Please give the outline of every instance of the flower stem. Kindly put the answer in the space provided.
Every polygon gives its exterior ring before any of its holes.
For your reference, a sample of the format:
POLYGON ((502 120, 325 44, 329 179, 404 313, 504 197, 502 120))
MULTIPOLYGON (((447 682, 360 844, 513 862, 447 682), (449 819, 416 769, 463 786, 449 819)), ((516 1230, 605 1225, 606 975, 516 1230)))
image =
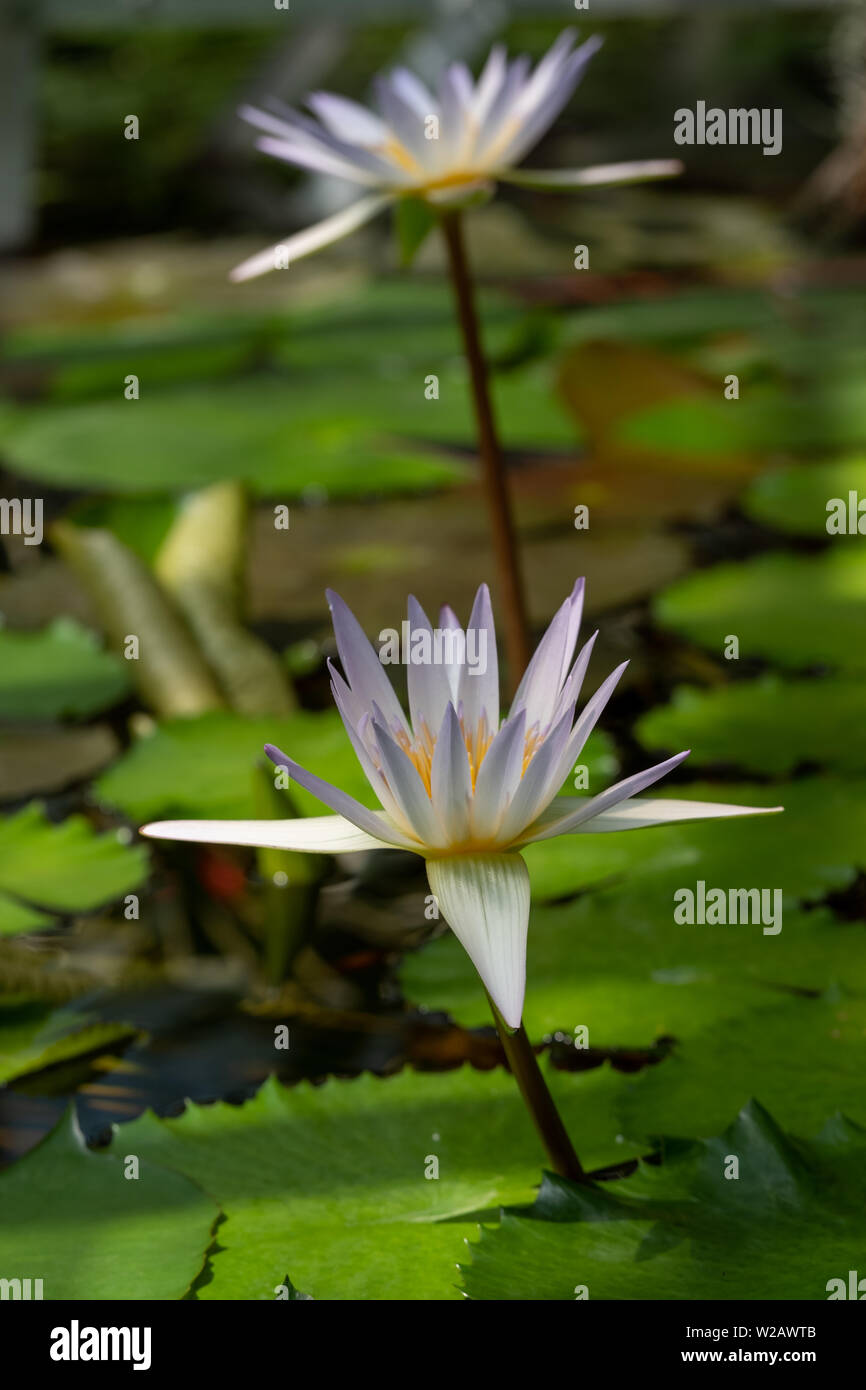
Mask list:
POLYGON ((514 1077, 537 1131, 548 1154, 553 1170, 560 1176, 582 1184, 590 1182, 575 1151, 542 1073, 525 1029, 522 1025, 516 1030, 509 1030, 495 1005, 488 995, 495 1023, 508 1065, 514 1077))
POLYGON ((489 392, 487 367, 481 342, 477 313, 464 245, 460 212, 449 212, 440 218, 448 253, 450 271, 465 351, 469 366, 483 475, 505 622, 505 633, 509 680, 513 690, 529 662, 528 622, 520 562, 506 480, 504 463, 489 392))

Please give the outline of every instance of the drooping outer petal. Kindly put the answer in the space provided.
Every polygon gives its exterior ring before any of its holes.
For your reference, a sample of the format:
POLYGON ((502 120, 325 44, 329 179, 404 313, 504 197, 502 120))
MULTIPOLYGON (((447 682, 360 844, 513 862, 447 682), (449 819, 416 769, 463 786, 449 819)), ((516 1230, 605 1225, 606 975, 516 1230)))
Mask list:
POLYGON ((291 819, 245 820, 190 820, 153 822, 142 827, 140 833, 150 838, 217 844, 273 848, 315 853, 340 854, 372 849, 393 848, 389 839, 379 839, 356 826, 341 815, 329 816, 291 819))
POLYGON ((472 960, 488 993, 509 1027, 518 1028, 521 1018, 525 991, 526 947, 530 900, 529 876, 524 860, 516 853, 485 853, 427 860, 428 879, 440 911, 472 960))
POLYGON ((555 191, 583 187, 622 185, 636 182, 674 177, 683 172, 684 165, 679 160, 663 160, 632 161, 573 170, 505 169, 497 170, 493 176, 500 181, 534 189, 555 191))
MULTIPOLYGON (((677 799, 636 797, 624 801, 608 810, 565 829, 555 830, 554 834, 589 833, 607 833, 679 822, 781 813, 783 806, 764 807, 677 799)), ((566 820, 586 806, 586 799, 559 796, 538 818, 521 843, 527 843, 547 837, 544 832, 556 823, 566 820)))
POLYGON ((231 271, 230 278, 235 281, 243 281, 276 269, 278 264, 276 252, 287 259, 289 264, 349 235, 384 209, 393 200, 388 194, 374 194, 363 198, 335 214, 250 258, 231 271))

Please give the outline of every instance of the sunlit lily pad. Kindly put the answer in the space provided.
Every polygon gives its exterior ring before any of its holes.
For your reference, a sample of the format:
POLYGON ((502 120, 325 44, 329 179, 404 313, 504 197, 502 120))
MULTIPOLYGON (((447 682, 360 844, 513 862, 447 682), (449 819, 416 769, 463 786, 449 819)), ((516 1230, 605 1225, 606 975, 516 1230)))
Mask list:
POLYGON ((740 681, 708 690, 685 687, 676 690, 670 704, 650 710, 636 724, 636 733, 647 750, 673 752, 685 747, 691 748, 690 765, 697 767, 711 764, 777 775, 789 773, 806 764, 849 774, 866 772, 866 726, 862 683, 839 679, 784 680, 769 675, 753 681, 740 681))
POLYGON ((139 887, 148 872, 146 851, 121 844, 112 834, 97 835, 82 816, 72 816, 58 825, 49 824, 36 804, 30 804, 13 816, 0 820, 0 932, 21 931, 49 923, 42 910, 62 914, 85 912, 100 907, 139 887))
POLYGON ((783 531, 799 535, 827 537, 850 534, 856 537, 866 534, 866 457, 858 456, 832 463, 794 466, 767 472, 756 479, 743 499, 744 510, 758 521, 783 531), (852 505, 848 497, 851 492, 857 494, 852 505), (864 500, 863 512, 859 510, 860 499, 864 500))
POLYGON ((847 673, 866 670, 866 644, 862 641, 866 623, 866 552, 841 544, 813 557, 772 552, 749 560, 700 570, 672 586, 655 601, 654 612, 658 622, 723 657, 728 636, 738 637, 740 658, 762 658, 799 671, 821 664, 847 673))
MULTIPOLYGON (((288 1272, 293 1285, 317 1299, 459 1299, 455 1266, 476 1226, 472 1215, 485 1210, 494 1219, 501 1203, 530 1201, 544 1157, 511 1077, 501 1070, 481 1074, 466 1068, 442 1074, 404 1073, 385 1080, 367 1074, 353 1081, 332 1080, 317 1089, 304 1083, 287 1091, 270 1081, 254 1100, 239 1108, 225 1105, 202 1108, 191 1105, 178 1120, 158 1121, 151 1114, 122 1129, 118 1149, 189 1176, 218 1201, 228 1218, 219 1230, 219 1249, 211 1258, 212 1281, 199 1287, 200 1299, 272 1300, 288 1272)), ((567 1123, 580 1126, 587 1164, 630 1156, 631 1150, 616 1142, 610 1119, 610 1085, 620 1081, 605 1070, 587 1078, 553 1074, 550 1080, 567 1123)))
MULTIPOLYGON (((775 1009, 741 1013, 721 1022, 713 1018, 702 1031, 685 1040, 659 1067, 630 1078, 620 1097, 619 1113, 626 1133, 633 1139, 660 1133, 689 1136, 710 1134, 720 1126, 719 1116, 756 1091, 784 1124, 803 1131, 817 1128, 829 1110, 839 1109, 858 1122, 866 1125, 866 1093, 862 1084, 866 1058, 866 1000, 862 995, 862 975, 857 996, 835 986, 821 997, 780 1001, 775 1009)), ((856 938, 851 947, 862 954, 863 944, 856 938)))
MULTIPOLYGON (((378 806, 336 711, 299 713, 286 717, 254 719, 223 713, 163 723, 142 738, 96 783, 98 796, 138 822, 164 817, 235 818, 256 816, 253 792, 255 767, 266 760, 262 749, 266 742, 274 743, 304 766, 367 805, 378 806)), ((308 792, 292 783, 286 814, 321 815, 329 811, 308 792)), ((583 759, 592 776, 613 765, 609 742, 597 738, 588 746, 583 759)))
MULTIPOLYGON (((864 1215, 866 1132, 842 1119, 833 1120, 808 1144, 785 1133, 761 1105, 751 1102, 725 1132, 712 1139, 670 1149, 661 1165, 641 1164, 636 1174, 601 1190, 585 1190, 549 1174, 530 1213, 506 1213, 499 1227, 484 1230, 462 1267, 466 1292, 473 1298, 502 1300, 646 1299, 650 1300, 739 1299, 826 1300, 831 1278, 840 1278, 847 1297, 849 1269, 856 1269, 866 1232, 864 1215)), ((695 1337, 698 1352, 706 1344, 695 1337)))
POLYGON ((97 636, 68 618, 59 618, 41 632, 21 632, 0 629, 0 719, 13 720, 53 719, 65 716, 85 717, 117 703, 130 689, 123 662, 102 649, 97 636))
POLYGON ((219 1211, 214 1201, 186 1176, 144 1161, 134 1176, 125 1158, 134 1151, 122 1146, 108 1155, 87 1150, 69 1115, 40 1145, 0 1175, 0 1197, 5 1212, 0 1239, 0 1263, 18 1278, 41 1278, 44 1300, 157 1300, 182 1298, 201 1270, 219 1211))

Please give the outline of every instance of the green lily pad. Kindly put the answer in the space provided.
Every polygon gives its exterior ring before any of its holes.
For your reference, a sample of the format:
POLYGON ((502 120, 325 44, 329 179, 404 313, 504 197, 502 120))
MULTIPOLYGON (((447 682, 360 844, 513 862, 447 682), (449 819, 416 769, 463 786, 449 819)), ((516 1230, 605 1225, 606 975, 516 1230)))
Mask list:
POLYGON ((757 520, 791 534, 822 537, 852 534, 856 537, 866 532, 866 516, 857 512, 857 501, 866 497, 866 458, 858 456, 831 463, 794 466, 767 472, 753 482, 743 500, 744 511, 757 520), (827 504, 842 502, 841 522, 846 529, 849 525, 849 495, 852 491, 858 494, 854 509, 852 530, 838 529, 838 507, 827 504), (862 519, 863 533, 857 529, 862 519), (828 531, 828 524, 832 524, 836 529, 828 531))
POLYGON ((769 675, 753 681, 738 681, 706 691, 683 686, 675 691, 670 704, 650 710, 637 723, 635 732, 647 750, 672 752, 689 746, 691 766, 712 764, 730 766, 768 774, 787 774, 804 765, 815 765, 845 774, 866 772, 866 728, 863 717, 863 691, 860 683, 844 679, 785 680, 769 675))
POLYGON ((9 1276, 42 1280, 44 1300, 161 1300, 182 1298, 203 1267, 218 1210, 214 1202, 184 1175, 141 1161, 137 1178, 125 1176, 125 1157, 135 1151, 121 1144, 113 1154, 93 1153, 86 1148, 71 1117, 67 1115, 42 1143, 0 1175, 0 1196, 5 1214, 0 1239, 0 1262, 9 1276))
MULTIPOLYGON (((187 1175, 213 1196, 227 1216, 211 1264, 213 1279, 198 1290, 200 1299, 270 1300, 288 1272, 293 1285, 317 1299, 458 1299, 455 1267, 480 1211, 493 1211, 504 1202, 530 1201, 543 1156, 511 1076, 500 1070, 482 1074, 466 1068, 442 1074, 404 1073, 384 1080, 366 1074, 351 1082, 332 1080, 318 1088, 302 1083, 288 1092, 272 1080, 245 1106, 188 1107, 181 1119, 161 1121, 148 1114, 121 1131, 120 1149, 187 1175), (425 1178, 431 1158, 438 1159, 438 1178, 425 1178)), ((552 1073, 550 1081, 567 1124, 579 1125, 587 1164, 629 1156, 614 1140, 610 1119, 610 1087, 620 1081, 605 1070, 585 1078, 552 1073)))
MULTIPOLYGON (((855 979, 858 995, 834 986, 821 997, 783 1001, 771 1010, 745 1011, 722 1021, 711 1019, 707 1027, 683 1041, 661 1065, 630 1078, 620 1094, 618 1110, 624 1132, 633 1140, 659 1133, 685 1136, 710 1135, 721 1125, 720 1116, 743 1104, 750 1093, 757 1090, 782 1123, 805 1131, 818 1127, 829 1109, 840 1109, 859 1123, 866 1124, 866 1098, 862 1081, 866 1059, 866 1000, 863 996, 862 972, 858 969, 855 979)), ((852 946, 862 954, 862 944, 856 938, 852 946)))
MULTIPOLYGON (((797 910, 797 901, 813 902, 830 891, 848 887, 866 862, 866 788, 862 782, 807 779, 780 788, 687 786, 677 790, 687 797, 786 805, 784 814, 757 820, 707 821, 604 835, 567 837, 526 848, 534 896, 529 931, 525 1022, 533 1038, 586 1025, 592 1047, 648 1046, 661 1036, 691 1037, 710 1020, 774 1005, 778 990, 825 989, 835 983, 866 991, 859 926, 837 921, 829 912, 797 910), (699 880, 707 888, 767 888, 767 918, 775 916, 775 888, 782 891, 782 931, 764 933, 764 920, 754 925, 691 925, 675 921, 676 893, 686 886, 696 893, 699 880), (580 891, 577 900, 546 909, 542 900, 580 891)), ((450 1013, 465 1027, 486 1022, 487 1004, 474 968, 455 938, 449 933, 404 958, 401 983, 411 1002, 450 1013)))
POLYGON ((866 442, 866 390, 860 373, 855 373, 853 379, 826 383, 823 389, 793 392, 786 387, 759 387, 737 400, 724 400, 720 382, 718 400, 687 399, 664 402, 638 413, 623 421, 616 431, 619 442, 673 455, 707 455, 737 453, 771 454, 782 449, 800 452, 811 450, 856 448, 866 442))
MULTIPOLYGON (((344 790, 367 806, 378 806, 336 711, 312 714, 303 712, 276 718, 248 718, 228 713, 213 713, 198 718, 170 721, 157 725, 153 733, 141 737, 95 784, 100 799, 121 809, 130 819, 140 822, 163 817, 224 818, 256 817, 252 776, 257 765, 265 760, 263 745, 270 741, 312 772, 344 790)), ((616 765, 609 741, 596 735, 581 756, 591 778, 608 777, 616 765)), ((302 816, 328 814, 327 808, 311 794, 293 783, 290 788, 292 804, 302 816)))
MULTIPOLYGON (((265 742, 274 743, 304 766, 370 806, 376 801, 356 758, 338 713, 329 711, 320 714, 300 713, 278 718, 247 718, 225 712, 157 724, 153 732, 137 739, 128 750, 95 784, 100 799, 122 810, 130 819, 140 823, 165 816, 200 818, 254 818, 257 814, 253 793, 255 768, 266 760, 263 750, 265 742)), ((286 814, 320 815, 328 814, 327 808, 303 788, 291 784, 291 806, 287 803, 286 814)))
POLYGON ((0 1000, 0 1084, 56 1063, 70 1060, 134 1035, 134 1030, 123 1024, 109 1023, 85 1024, 79 1016, 73 1019, 33 1001, 0 1000))
MULTIPOLYGON (((103 401, 22 411, 7 443, 9 464, 16 472, 54 485, 133 494, 188 491, 225 479, 241 479, 261 495, 292 499, 314 486, 332 496, 375 495, 382 492, 423 490, 462 480, 466 469, 456 460, 433 456, 417 446, 386 441, 392 429, 387 410, 388 392, 381 383, 371 383, 366 394, 360 379, 331 376, 314 385, 287 382, 272 377, 224 384, 218 393, 198 386, 154 393, 137 401, 103 401), (118 471, 117 458, 122 455, 126 466, 118 471)), ((419 377, 418 397, 423 407, 423 381, 419 377)))
POLYGON ((95 634, 69 618, 59 618, 40 632, 22 632, 0 629, 0 718, 10 720, 56 719, 65 716, 85 717, 116 704, 130 689, 124 663, 103 649, 95 634))
POLYGON ((97 835, 82 816, 71 816, 57 826, 48 822, 34 802, 0 822, 0 932, 24 931, 49 924, 39 909, 62 914, 92 911, 138 888, 147 876, 148 864, 145 850, 124 845, 111 834, 97 835))
MULTIPOLYGON (((826 1300, 830 1278, 841 1278, 847 1291, 849 1269, 857 1269, 866 1232, 864 1213, 866 1132, 842 1119, 832 1122, 809 1144, 785 1134, 762 1106, 752 1101, 722 1135, 671 1151, 660 1166, 641 1164, 637 1173, 606 1190, 584 1189, 548 1174, 534 1207, 526 1214, 506 1213, 497 1229, 485 1230, 462 1269, 466 1294, 475 1299, 539 1300, 550 1299, 759 1299, 826 1300)), ((699 1352, 707 1344, 695 1339, 699 1352)))
POLYGON ((866 786, 863 779, 826 777, 806 778, 773 786, 719 783, 676 784, 676 790, 661 785, 656 791, 681 798, 762 806, 784 805, 784 813, 766 817, 700 821, 596 835, 565 836, 528 846, 525 850, 535 901, 561 897, 606 881, 644 882, 655 891, 686 884, 698 877, 723 886, 773 885, 782 888, 787 901, 816 901, 827 893, 849 888, 860 868, 866 868, 866 786))
POLYGON ((820 664, 848 673, 866 670, 866 644, 862 641, 866 623, 866 556, 854 547, 837 546, 813 557, 772 552, 750 560, 703 569, 674 584, 656 600, 653 613, 659 622, 722 657, 730 634, 739 638, 739 658, 762 658, 799 671, 820 664))

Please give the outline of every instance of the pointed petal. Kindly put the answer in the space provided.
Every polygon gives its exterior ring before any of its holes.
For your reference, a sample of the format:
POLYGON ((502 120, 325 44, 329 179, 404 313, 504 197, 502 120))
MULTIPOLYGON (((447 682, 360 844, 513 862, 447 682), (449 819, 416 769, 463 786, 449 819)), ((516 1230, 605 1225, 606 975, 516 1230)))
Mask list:
POLYGON ((265 752, 275 765, 287 768, 291 778, 330 808, 373 837, 384 839, 393 846, 416 850, 420 848, 419 844, 395 826, 383 815, 364 807, 351 796, 303 768, 273 745, 265 745, 265 752))
POLYGON ((458 687, 458 701, 466 730, 472 730, 479 723, 482 713, 486 713, 488 730, 495 731, 499 726, 499 678, 496 639, 490 595, 487 584, 482 584, 477 591, 466 632, 466 661, 461 670, 458 687), (469 652, 477 659, 477 665, 469 665, 469 652))
MULTIPOLYGON (((411 724, 416 737, 422 736, 422 726, 425 726, 431 737, 435 737, 440 727, 452 694, 451 688, 445 667, 440 663, 416 664, 410 661, 407 670, 407 684, 411 724)), ((408 616, 411 634, 419 630, 424 630, 431 634, 431 651, 432 647, 432 626, 426 614, 414 596, 410 595, 408 601, 408 616)))
POLYGON ((467 843, 469 832, 470 805, 472 788, 468 753, 454 705, 449 701, 435 745, 431 771, 432 802, 445 832, 447 844, 467 843))
POLYGON ((680 160, 660 160, 632 161, 572 170, 503 169, 494 175, 499 181, 533 189, 557 191, 577 188, 627 184, 643 181, 674 177, 682 173, 684 166, 680 160))
POLYGON ((376 837, 359 828, 341 815, 281 820, 184 820, 154 822, 141 827, 140 834, 149 838, 191 842, 272 848, 315 853, 338 854, 374 849, 393 848, 393 841, 376 837))
POLYGON ((487 991, 509 1027, 518 1028, 521 1018, 525 991, 526 945, 530 900, 529 876, 525 865, 518 853, 468 855, 427 860, 428 880, 440 910, 472 960, 487 991))
POLYGON ((336 94, 325 92, 314 92, 306 98, 307 103, 319 119, 339 140, 376 146, 383 143, 387 136, 387 130, 380 118, 359 103, 336 94))
POLYGON ((510 805, 520 782, 524 754, 526 719, 524 710, 520 710, 503 724, 491 743, 477 774, 471 812, 473 833, 482 844, 497 832, 506 809, 510 805))
POLYGON ((445 842, 443 828, 422 780, 413 762, 391 736, 377 714, 373 722, 373 728, 389 788, 418 840, 427 847, 442 847, 445 842))
POLYGON ((363 705, 367 711, 371 711, 374 703, 380 707, 386 724, 397 729, 406 729, 406 718, 377 653, 367 638, 356 618, 342 598, 332 590, 327 590, 326 594, 330 608, 336 643, 345 674, 353 694, 363 705))
POLYGON ((661 763, 621 781, 597 796, 583 800, 579 807, 552 820, 539 829, 538 822, 528 827, 526 833, 520 837, 519 843, 524 844, 554 837, 561 834, 571 833, 580 826, 644 790, 676 767, 688 756, 689 749, 661 763))
MULTIPOLYGON (((623 802, 575 828, 574 834, 605 834, 615 830, 642 830, 649 826, 668 826, 682 820, 723 820, 730 816, 774 816, 785 806, 736 806, 720 801, 675 801, 657 796, 646 796, 623 802)), ((580 796, 560 796, 555 804, 538 817, 537 825, 560 814, 566 808, 577 810, 580 805, 580 796)))
POLYGON ((243 281, 268 272, 277 268, 277 253, 280 252, 280 263, 286 259, 291 263, 349 235, 374 217, 392 201, 391 195, 375 194, 364 198, 313 226, 293 235, 250 258, 230 272, 230 280, 243 281))

